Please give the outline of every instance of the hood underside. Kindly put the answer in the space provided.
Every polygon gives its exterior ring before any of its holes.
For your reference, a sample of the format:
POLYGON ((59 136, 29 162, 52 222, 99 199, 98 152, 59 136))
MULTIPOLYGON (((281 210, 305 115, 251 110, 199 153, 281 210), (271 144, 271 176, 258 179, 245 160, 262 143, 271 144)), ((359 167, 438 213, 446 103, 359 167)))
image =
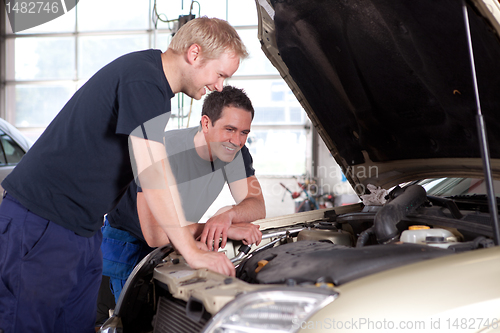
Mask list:
MULTIPOLYGON (((382 0, 256 0, 259 16, 259 34, 264 52, 279 71, 299 100, 331 152, 353 185, 371 183, 387 187, 402 181, 435 176, 482 176, 480 145, 476 125, 477 107, 462 2, 457 0, 388 1, 382 0), (377 168, 376 174, 367 172, 370 167, 377 168), (365 173, 356 172, 362 166, 365 173)), ((500 15, 500 4, 495 0, 486 6, 484 2, 467 3, 471 37, 473 45, 481 109, 486 123, 494 177, 500 177, 500 164, 494 159, 500 159, 500 43, 496 16, 500 15)))

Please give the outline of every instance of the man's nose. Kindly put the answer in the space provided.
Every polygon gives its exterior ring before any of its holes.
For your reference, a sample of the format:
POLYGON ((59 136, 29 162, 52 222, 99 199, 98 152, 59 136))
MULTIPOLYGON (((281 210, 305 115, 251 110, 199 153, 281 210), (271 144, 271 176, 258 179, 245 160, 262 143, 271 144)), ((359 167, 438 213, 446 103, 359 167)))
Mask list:
POLYGON ((240 136, 237 132, 235 132, 231 135, 230 139, 230 143, 231 143, 236 146, 241 147, 242 145, 242 140, 240 136))
POLYGON ((220 92, 221 92, 223 88, 224 78, 220 78, 215 84, 214 86, 217 91, 220 92))

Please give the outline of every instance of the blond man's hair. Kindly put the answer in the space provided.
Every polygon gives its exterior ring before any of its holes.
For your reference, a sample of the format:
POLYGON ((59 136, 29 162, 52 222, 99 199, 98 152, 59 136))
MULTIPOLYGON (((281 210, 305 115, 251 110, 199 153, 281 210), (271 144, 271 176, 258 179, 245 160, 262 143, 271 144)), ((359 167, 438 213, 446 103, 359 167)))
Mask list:
POLYGON ((191 45, 196 44, 201 47, 201 55, 204 60, 217 59, 226 51, 237 55, 241 60, 248 57, 248 53, 244 45, 236 31, 228 22, 217 18, 209 18, 205 16, 191 20, 183 25, 173 37, 169 46, 170 49, 177 53, 185 53, 191 45))

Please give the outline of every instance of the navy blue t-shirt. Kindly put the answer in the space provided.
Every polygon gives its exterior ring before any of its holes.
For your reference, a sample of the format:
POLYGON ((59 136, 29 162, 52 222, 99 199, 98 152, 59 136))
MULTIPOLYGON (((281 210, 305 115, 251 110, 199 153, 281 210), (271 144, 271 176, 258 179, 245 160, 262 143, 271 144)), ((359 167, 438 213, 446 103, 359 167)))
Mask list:
POLYGON ((59 113, 9 176, 2 182, 2 186, 24 206, 38 215, 54 222, 82 236, 90 237, 102 226, 103 216, 114 208, 128 187, 134 177, 129 155, 128 135, 149 120, 156 118, 156 123, 161 125, 161 134, 155 137, 149 136, 150 140, 163 141, 163 132, 171 110, 170 99, 174 96, 163 70, 160 50, 146 50, 125 55, 115 60, 100 70, 77 91, 59 113))
MULTIPOLYGON (((217 159, 212 163, 201 158, 196 151, 194 144, 194 137, 198 130, 197 126, 189 129, 172 130, 165 132, 165 145, 171 170, 175 178, 182 205, 184 215, 187 221, 198 222, 199 220, 221 192, 225 183, 229 183, 253 176, 255 172, 251 155, 246 145, 237 153, 232 161, 227 163, 217 159)), ((112 227, 127 231, 139 239, 145 241, 141 229, 137 211, 137 187, 136 183, 131 183, 130 187, 115 209, 108 214, 108 221, 112 227)))

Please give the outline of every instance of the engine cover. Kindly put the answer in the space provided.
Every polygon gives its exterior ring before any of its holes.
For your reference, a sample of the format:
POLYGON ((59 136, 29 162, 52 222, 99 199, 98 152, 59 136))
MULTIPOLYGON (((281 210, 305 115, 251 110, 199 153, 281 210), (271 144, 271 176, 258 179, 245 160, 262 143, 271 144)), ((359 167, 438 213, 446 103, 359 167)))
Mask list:
POLYGON ((393 244, 369 246, 358 248, 351 248, 326 242, 310 241, 302 241, 283 245, 257 253, 247 260, 240 271, 240 278, 250 283, 271 284, 278 284, 293 280, 297 283, 315 283, 319 281, 330 282, 339 285, 372 274, 392 268, 425 260, 453 254, 452 250, 430 247, 425 245, 411 244, 393 244), (265 260, 269 262, 256 273, 257 265, 260 260, 265 260))

